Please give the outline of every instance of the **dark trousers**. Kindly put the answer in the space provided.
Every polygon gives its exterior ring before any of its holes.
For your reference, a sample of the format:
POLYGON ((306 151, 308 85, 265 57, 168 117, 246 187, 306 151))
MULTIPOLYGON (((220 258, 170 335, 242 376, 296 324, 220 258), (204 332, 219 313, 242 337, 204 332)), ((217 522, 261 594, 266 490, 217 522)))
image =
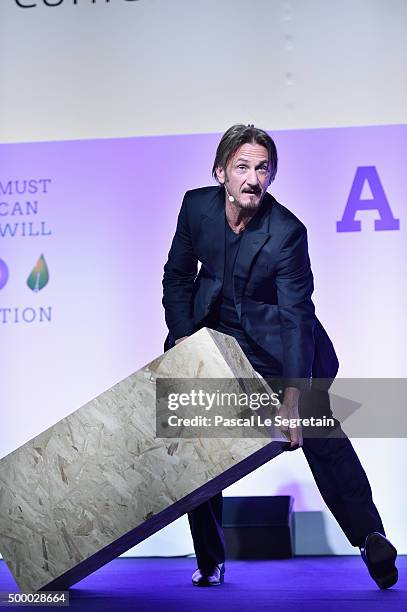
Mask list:
MULTIPOLYGON (((371 488, 365 472, 349 439, 342 431, 342 437, 304 437, 302 449, 323 499, 343 530, 352 546, 363 546, 367 535, 375 531, 386 535, 380 516, 373 502, 371 488)), ((222 493, 219 493, 192 511, 188 515, 197 561, 198 567, 204 570, 209 569, 225 560, 225 549, 222 525, 222 493)))

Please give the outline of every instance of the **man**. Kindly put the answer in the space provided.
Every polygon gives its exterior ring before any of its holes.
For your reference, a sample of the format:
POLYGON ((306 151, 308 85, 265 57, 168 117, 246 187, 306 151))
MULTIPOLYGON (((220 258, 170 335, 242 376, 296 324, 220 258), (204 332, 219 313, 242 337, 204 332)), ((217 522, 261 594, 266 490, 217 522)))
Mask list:
MULTIPOLYGON (((277 172, 277 152, 274 142, 266 132, 251 125, 236 124, 226 131, 218 145, 212 173, 219 185, 189 191, 185 194, 163 278, 163 304, 169 332, 165 344, 165 351, 205 325, 235 337, 252 365, 263 377, 284 380, 284 393, 280 415, 298 419, 301 406, 299 401, 311 384, 311 377, 332 380, 336 376, 339 364, 331 342, 316 316, 312 300, 313 280, 308 253, 306 228, 289 210, 277 202, 267 191, 277 172), (202 264, 197 276, 197 261, 202 264)), ((289 450, 302 448, 321 494, 352 545, 359 547, 370 574, 380 588, 388 588, 397 582, 396 549, 386 538, 382 522, 373 501, 368 479, 350 442, 342 431, 339 437, 304 437, 299 427, 289 431, 289 450)), ((225 570, 225 551, 222 527, 222 497, 220 493, 188 514, 198 566, 191 580, 195 586, 212 586, 222 583, 225 570)))

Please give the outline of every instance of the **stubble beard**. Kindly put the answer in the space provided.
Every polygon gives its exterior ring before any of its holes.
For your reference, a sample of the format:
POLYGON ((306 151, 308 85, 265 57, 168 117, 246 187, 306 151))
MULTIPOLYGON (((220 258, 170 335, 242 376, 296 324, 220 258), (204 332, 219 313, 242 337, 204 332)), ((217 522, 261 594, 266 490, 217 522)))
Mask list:
POLYGON ((233 202, 233 204, 237 209, 245 211, 254 211, 259 209, 261 205, 264 195, 265 194, 262 194, 257 201, 253 201, 253 200, 247 203, 243 203, 235 198, 235 202, 233 202))

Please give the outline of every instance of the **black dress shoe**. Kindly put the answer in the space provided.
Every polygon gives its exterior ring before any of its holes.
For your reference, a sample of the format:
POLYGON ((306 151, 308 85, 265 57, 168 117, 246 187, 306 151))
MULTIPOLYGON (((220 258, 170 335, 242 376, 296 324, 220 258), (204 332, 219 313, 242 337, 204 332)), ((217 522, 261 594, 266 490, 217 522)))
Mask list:
POLYGON ((192 584, 195 586, 215 586, 219 585, 224 582, 225 564, 221 562, 212 569, 208 571, 205 571, 198 568, 197 569, 192 576, 192 584))
POLYGON ((364 561, 367 566, 370 575, 376 583, 382 589, 387 589, 394 585, 398 579, 398 571, 395 565, 395 561, 397 556, 397 551, 390 541, 381 534, 377 532, 373 532, 367 536, 364 548, 361 548, 361 554, 364 561))

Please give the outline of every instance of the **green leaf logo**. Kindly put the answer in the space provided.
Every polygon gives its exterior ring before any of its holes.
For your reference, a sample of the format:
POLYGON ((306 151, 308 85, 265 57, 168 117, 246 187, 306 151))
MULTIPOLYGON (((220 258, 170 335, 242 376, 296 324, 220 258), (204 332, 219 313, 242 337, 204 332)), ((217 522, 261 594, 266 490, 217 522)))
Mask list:
POLYGON ((49 273, 48 269, 47 264, 43 255, 41 255, 34 267, 27 280, 27 285, 32 291, 37 292, 44 288, 47 284, 49 280, 49 273))

